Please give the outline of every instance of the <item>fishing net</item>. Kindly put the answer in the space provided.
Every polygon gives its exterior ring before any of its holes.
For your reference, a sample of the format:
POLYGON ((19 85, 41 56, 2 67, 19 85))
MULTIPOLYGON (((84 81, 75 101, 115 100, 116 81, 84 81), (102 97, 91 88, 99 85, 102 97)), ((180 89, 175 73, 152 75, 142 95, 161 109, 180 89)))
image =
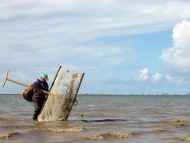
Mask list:
POLYGON ((60 68, 57 74, 54 82, 47 100, 39 116, 38 117, 38 121, 54 121, 67 120, 74 104, 76 100, 77 94, 81 84, 84 73, 76 73, 68 71, 64 71, 64 69, 62 68, 60 68))

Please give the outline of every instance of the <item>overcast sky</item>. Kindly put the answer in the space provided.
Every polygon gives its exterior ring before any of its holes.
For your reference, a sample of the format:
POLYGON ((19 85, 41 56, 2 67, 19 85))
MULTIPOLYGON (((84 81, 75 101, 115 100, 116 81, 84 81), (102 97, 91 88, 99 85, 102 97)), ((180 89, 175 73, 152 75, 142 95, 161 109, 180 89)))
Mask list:
MULTIPOLYGON (((96 1, 82 0, 1 0, 0 7, 0 76, 2 80, 6 70, 11 70, 11 75, 14 79, 18 79, 26 83, 31 83, 43 72, 48 73, 52 78, 60 63, 67 69, 86 73, 81 92, 84 93, 111 93, 115 94, 146 93, 190 93, 190 2, 187 0, 123 0, 96 0, 96 1)), ((20 92, 21 88, 17 85, 9 84, 4 89, 0 88, 0 93, 13 93, 20 92)))

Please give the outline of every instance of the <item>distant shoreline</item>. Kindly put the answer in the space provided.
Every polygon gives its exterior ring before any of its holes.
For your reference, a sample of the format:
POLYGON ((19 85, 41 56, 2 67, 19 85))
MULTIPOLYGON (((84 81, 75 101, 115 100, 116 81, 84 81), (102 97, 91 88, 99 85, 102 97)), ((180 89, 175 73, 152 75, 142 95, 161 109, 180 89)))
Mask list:
MULTIPOLYGON (((80 96, 190 96, 190 94, 92 94, 86 93, 77 94, 80 96)), ((0 93, 0 95, 20 95, 20 93, 11 94, 9 93, 0 93)))

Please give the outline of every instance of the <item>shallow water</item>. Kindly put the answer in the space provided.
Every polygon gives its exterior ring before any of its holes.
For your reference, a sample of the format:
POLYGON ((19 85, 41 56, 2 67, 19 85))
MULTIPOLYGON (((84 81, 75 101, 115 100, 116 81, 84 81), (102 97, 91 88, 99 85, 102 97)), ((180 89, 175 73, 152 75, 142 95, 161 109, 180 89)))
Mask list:
POLYGON ((79 96, 79 102, 77 106, 75 106, 68 121, 62 122, 33 122, 31 119, 33 111, 32 104, 24 101, 19 95, 0 95, 0 142, 7 143, 64 143, 87 143, 91 142, 108 143, 127 143, 125 142, 134 143, 185 143, 190 141, 190 97, 186 96, 109 96, 102 95, 96 96, 79 96))

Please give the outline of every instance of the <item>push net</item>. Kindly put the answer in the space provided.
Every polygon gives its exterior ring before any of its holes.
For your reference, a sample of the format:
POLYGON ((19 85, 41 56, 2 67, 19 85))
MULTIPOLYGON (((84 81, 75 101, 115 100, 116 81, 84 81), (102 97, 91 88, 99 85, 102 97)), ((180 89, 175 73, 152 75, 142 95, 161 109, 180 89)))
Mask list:
POLYGON ((44 106, 39 116, 38 117, 38 121, 54 121, 67 120, 74 104, 75 103, 78 92, 79 89, 84 75, 84 73, 77 73, 69 71, 65 71, 61 66, 61 69, 60 67, 56 76, 52 87, 50 93, 44 106))

